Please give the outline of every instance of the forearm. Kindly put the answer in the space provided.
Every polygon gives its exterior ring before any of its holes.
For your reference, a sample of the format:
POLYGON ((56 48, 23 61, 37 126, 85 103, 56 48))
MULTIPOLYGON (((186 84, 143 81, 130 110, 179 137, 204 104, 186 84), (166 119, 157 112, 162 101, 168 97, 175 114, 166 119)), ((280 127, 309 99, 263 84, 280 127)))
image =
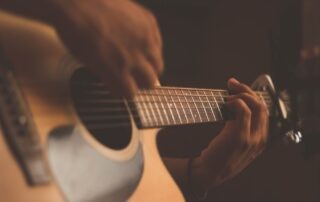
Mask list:
POLYGON ((62 4, 62 1, 58 0, 0 0, 0 9, 30 18, 31 18, 48 23, 51 23, 57 20, 56 18, 62 15, 64 12, 62 4))

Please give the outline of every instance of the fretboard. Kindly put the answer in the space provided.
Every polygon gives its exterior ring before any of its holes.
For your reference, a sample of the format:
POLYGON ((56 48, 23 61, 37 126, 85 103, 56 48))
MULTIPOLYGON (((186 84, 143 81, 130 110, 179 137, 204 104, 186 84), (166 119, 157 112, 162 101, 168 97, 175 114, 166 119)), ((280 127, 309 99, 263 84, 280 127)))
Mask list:
MULTIPOLYGON (((204 89, 184 88, 162 87, 158 87, 151 90, 143 90, 139 92, 132 102, 135 107, 131 107, 137 124, 140 128, 148 128, 190 124, 215 122, 225 120, 229 117, 225 109, 225 98, 230 94, 225 90, 204 89)), ((269 111, 272 109, 272 103, 269 94, 266 92, 258 91, 257 94, 268 107, 269 111)))

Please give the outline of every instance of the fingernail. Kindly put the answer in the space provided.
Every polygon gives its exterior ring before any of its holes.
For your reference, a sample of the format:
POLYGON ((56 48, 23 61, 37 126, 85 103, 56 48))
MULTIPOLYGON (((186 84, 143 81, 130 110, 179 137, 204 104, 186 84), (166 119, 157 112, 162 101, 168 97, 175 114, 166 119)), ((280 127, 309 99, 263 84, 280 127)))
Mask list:
POLYGON ((235 84, 240 84, 240 83, 237 79, 233 78, 232 77, 229 81, 235 84))

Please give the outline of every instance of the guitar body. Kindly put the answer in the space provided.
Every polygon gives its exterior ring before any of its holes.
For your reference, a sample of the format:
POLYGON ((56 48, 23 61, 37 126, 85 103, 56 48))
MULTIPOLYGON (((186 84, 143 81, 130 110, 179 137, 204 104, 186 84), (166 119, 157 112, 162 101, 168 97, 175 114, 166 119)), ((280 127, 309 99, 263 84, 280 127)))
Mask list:
POLYGON ((25 102, 29 110, 39 137, 39 143, 44 152, 45 161, 49 167, 51 179, 48 183, 32 186, 28 185, 23 174, 8 145, 4 134, 0 134, 0 197, 2 201, 36 201, 130 201, 184 201, 183 196, 167 171, 159 155, 156 145, 156 136, 159 129, 138 130, 130 113, 131 126, 128 137, 128 143, 123 147, 115 149, 94 138, 79 118, 74 106, 69 90, 71 77, 80 65, 73 61, 53 30, 48 26, 0 12, 0 43, 6 57, 12 65, 15 78, 25 102))

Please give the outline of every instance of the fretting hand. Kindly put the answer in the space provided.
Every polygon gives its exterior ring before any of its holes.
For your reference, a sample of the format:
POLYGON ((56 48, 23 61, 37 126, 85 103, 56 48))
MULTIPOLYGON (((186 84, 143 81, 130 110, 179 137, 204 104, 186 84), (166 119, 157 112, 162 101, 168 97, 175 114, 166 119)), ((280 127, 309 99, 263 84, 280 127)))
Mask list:
POLYGON ((268 112, 267 108, 260 98, 247 85, 239 83, 236 79, 230 79, 228 82, 228 86, 230 90, 237 93, 228 97, 226 107, 234 113, 235 119, 227 122, 224 128, 220 133, 208 146, 194 162, 192 166, 192 177, 194 182, 201 187, 206 189, 218 185, 240 173, 245 168, 263 151, 267 139, 268 129, 268 112))

